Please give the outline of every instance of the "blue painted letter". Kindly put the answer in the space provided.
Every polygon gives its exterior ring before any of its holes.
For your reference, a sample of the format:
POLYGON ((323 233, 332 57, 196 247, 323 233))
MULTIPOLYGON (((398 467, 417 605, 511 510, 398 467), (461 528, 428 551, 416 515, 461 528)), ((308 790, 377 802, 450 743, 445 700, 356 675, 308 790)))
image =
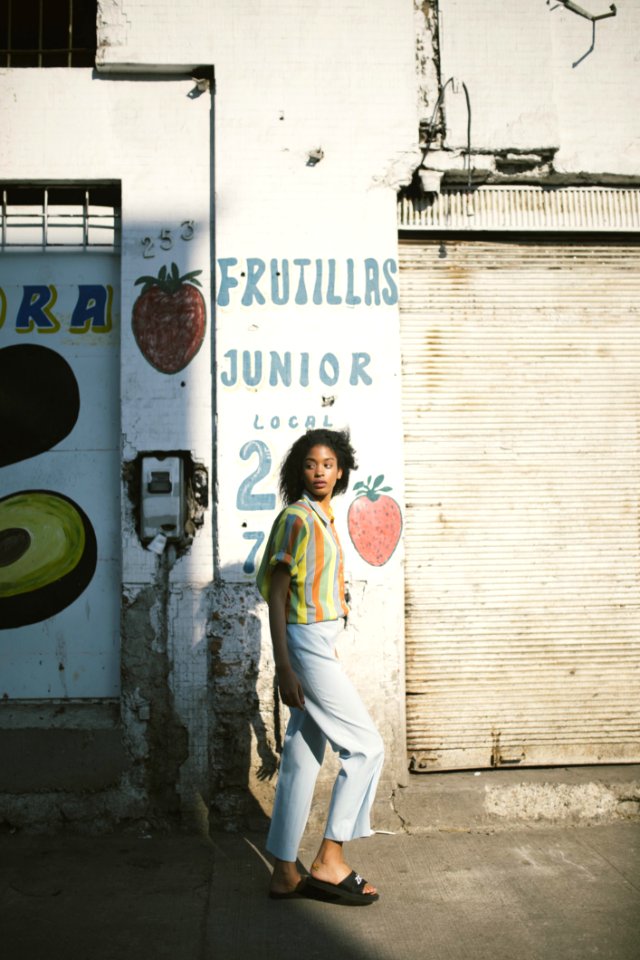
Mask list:
POLYGON ((228 275, 228 268, 237 265, 238 261, 237 258, 220 258, 218 262, 221 273, 221 280, 217 298, 218 305, 226 307, 229 303, 229 290, 234 287, 238 287, 238 280, 228 275))

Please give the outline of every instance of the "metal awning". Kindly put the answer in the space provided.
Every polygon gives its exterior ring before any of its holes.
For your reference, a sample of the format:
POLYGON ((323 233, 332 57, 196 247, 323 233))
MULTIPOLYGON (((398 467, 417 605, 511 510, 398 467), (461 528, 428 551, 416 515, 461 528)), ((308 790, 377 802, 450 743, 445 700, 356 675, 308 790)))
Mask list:
POLYGON ((627 232, 640 231, 640 189, 607 187, 574 187, 552 188, 540 186, 498 185, 481 187, 474 189, 445 189, 437 194, 427 194, 421 199, 400 198, 398 204, 398 225, 400 229, 415 231, 516 231, 627 232))

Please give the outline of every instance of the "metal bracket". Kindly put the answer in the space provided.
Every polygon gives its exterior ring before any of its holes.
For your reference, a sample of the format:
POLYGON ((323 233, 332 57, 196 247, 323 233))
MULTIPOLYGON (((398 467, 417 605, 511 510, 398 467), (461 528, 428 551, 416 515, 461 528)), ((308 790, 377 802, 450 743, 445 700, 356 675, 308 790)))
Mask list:
MULTIPOLYGON (((616 16, 617 10, 615 4, 610 4, 609 12, 597 15, 591 14, 573 1, 575 0, 558 0, 555 6, 551 8, 552 12, 560 4, 570 11, 592 22, 592 40, 590 48, 577 60, 572 65, 573 68, 580 64, 594 49, 595 45, 595 34, 597 21, 616 16)), ((547 0, 548 6, 552 0, 547 0)))

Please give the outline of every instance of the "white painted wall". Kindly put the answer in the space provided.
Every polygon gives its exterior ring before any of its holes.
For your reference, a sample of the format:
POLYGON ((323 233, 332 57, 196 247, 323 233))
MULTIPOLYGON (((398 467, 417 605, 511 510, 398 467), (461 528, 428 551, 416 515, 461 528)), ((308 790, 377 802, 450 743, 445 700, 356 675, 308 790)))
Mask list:
MULTIPOLYGON (((207 300, 210 285, 209 150, 210 146, 210 98, 187 99, 193 84, 187 79, 98 78, 89 70, 17 70, 4 72, 2 122, 13 131, 11 138, 5 138, 0 164, 3 177, 23 180, 66 181, 111 179, 122 181, 122 229, 121 282, 122 352, 121 379, 123 458, 129 461, 142 449, 188 449, 207 464, 211 457, 210 333, 211 307, 206 341, 188 368, 180 374, 167 375, 157 372, 138 351, 131 329, 132 307, 142 288, 134 283, 139 276, 158 272, 161 265, 176 260, 183 271, 202 269, 201 280, 207 300), (190 242, 180 240, 180 223, 193 219, 196 233, 190 242), (161 251, 158 235, 163 228, 171 231, 174 242, 171 250, 161 251), (143 241, 148 236, 154 241, 151 258, 143 241)), ((155 556, 142 549, 130 526, 124 527, 123 578, 126 583, 146 582, 154 576, 155 556)), ((194 545, 188 560, 188 579, 209 582, 211 569, 211 525, 194 545)))
MULTIPOLYGON (((402 505, 402 441, 397 303, 347 303, 349 261, 353 261, 354 293, 362 296, 365 258, 387 266, 396 259, 395 191, 418 161, 414 5, 411 0, 354 1, 226 0, 99 0, 98 75, 88 70, 0 70, 0 123, 12 133, 0 141, 0 176, 8 180, 121 180, 123 215, 121 270, 123 460, 131 460, 140 450, 185 449, 212 469, 212 507, 190 550, 170 571, 170 598, 164 615, 157 595, 148 616, 153 631, 166 615, 171 666, 168 679, 176 709, 189 734, 189 760, 180 774, 182 794, 207 793, 208 764, 220 762, 220 709, 233 737, 234 720, 256 700, 248 775, 257 800, 268 810, 273 784, 259 779, 260 750, 275 745, 272 667, 265 612, 243 567, 246 531, 266 532, 275 510, 238 510, 238 487, 259 462, 256 448, 240 448, 258 439, 267 445, 272 463, 253 493, 273 493, 278 462, 296 434, 288 419, 313 416, 351 427, 361 466, 353 481, 382 473, 402 505), (207 339, 185 371, 171 376, 154 370, 139 352, 129 325, 139 277, 175 260, 184 271, 199 269, 207 303, 207 339), (266 303, 242 304, 240 284, 217 310, 215 337, 218 372, 211 365, 213 322, 209 277, 217 288, 222 275, 212 267, 223 258, 234 258, 241 273, 254 260, 307 258, 327 273, 333 260, 341 303, 329 303, 325 286, 320 302, 274 304, 266 284, 266 303), (292 352, 294 367, 301 354, 309 353, 310 383, 225 386, 222 374, 232 351, 292 352), (189 75, 198 63, 215 66, 215 94, 195 97, 189 75), (332 385, 318 377, 320 361, 328 352, 340 361, 340 378, 332 385), (371 383, 343 376, 354 353, 365 355, 371 383), (215 178, 215 250, 211 246, 211 165, 215 178), (193 240, 179 239, 183 221, 195 222, 193 240), (161 252, 160 232, 169 230, 174 245, 161 252), (309 152, 322 148, 322 160, 309 167, 309 152), (212 430, 211 384, 215 385, 216 419, 212 430), (212 663, 217 675, 213 691, 208 687, 212 663), (220 579, 212 585, 215 553, 220 579)), ((618 3, 618 16, 598 24, 595 51, 575 68, 571 67, 591 41, 588 21, 539 1, 440 0, 441 77, 457 76, 468 85, 473 112, 472 147, 486 149, 558 147, 557 170, 636 174, 640 147, 628 119, 636 114, 635 47, 640 9, 628 0, 618 3)), ((387 784, 404 775, 403 578, 401 547, 380 569, 362 561, 345 531, 351 492, 336 504, 347 556, 353 614, 342 652, 347 668, 354 672, 388 744, 387 784)), ((123 586, 128 608, 157 588, 159 561, 138 542, 127 505, 123 517, 123 586)), ((446 101, 447 147, 462 148, 467 140, 465 100, 449 88, 446 101)), ((147 710, 143 696, 129 690, 122 707, 136 739, 147 710)))
MULTIPOLYGON (((122 437, 122 459, 130 462, 143 450, 186 450, 210 469, 212 460, 211 365, 211 248, 210 195, 211 95, 189 98, 194 85, 189 78, 172 76, 100 76, 89 70, 7 70, 0 72, 2 126, 13 131, 0 146, 0 176, 5 179, 51 181, 119 180, 122 185, 122 247, 119 267, 121 296, 120 421, 115 428, 122 437), (162 374, 149 364, 136 345, 131 328, 132 309, 141 289, 134 281, 176 261, 182 273, 199 269, 207 315, 206 340, 189 366, 177 374, 162 374), (193 236, 185 241, 180 235, 191 236, 180 225, 193 220, 193 236)), ((201 722, 207 687, 206 647, 203 637, 207 614, 206 599, 214 567, 211 509, 189 552, 170 572, 168 610, 162 610, 160 560, 142 546, 134 530, 131 506, 123 486, 122 505, 122 591, 116 587, 118 605, 121 591, 128 609, 149 594, 156 597, 144 619, 156 638, 147 654, 135 653, 141 636, 122 635, 123 654, 132 658, 141 680, 129 670, 122 687, 122 711, 126 739, 134 755, 146 757, 146 722, 153 717, 151 689, 140 692, 141 681, 156 682, 144 661, 167 647, 173 664, 168 677, 178 716, 190 734, 189 759, 181 773, 182 781, 206 783, 206 723, 201 722)))
MULTIPOLYGON (((472 150, 558 148, 554 166, 561 172, 585 172, 636 175, 640 162, 640 140, 633 120, 640 105, 637 81, 640 6, 632 0, 617 3, 617 16, 597 22, 595 48, 581 63, 573 66, 590 48, 592 37, 591 22, 558 4, 547 5, 543 0, 486 0, 482 4, 469 0, 440 0, 441 79, 445 82, 451 75, 466 83, 472 107, 472 150)), ((463 93, 456 94, 449 88, 446 97, 447 147, 465 147, 467 115, 463 93)), ((609 5, 599 0, 578 5, 592 14, 607 13, 609 5)))
MULTIPOLYGON (((221 576, 230 581, 251 580, 238 572, 252 542, 243 539, 243 533, 267 533, 278 509, 244 511, 235 509, 239 484, 259 465, 255 447, 244 461, 239 450, 256 439, 267 446, 271 468, 254 490, 257 495, 275 492, 277 467, 308 415, 337 427, 350 426, 361 467, 353 481, 382 473, 402 505, 402 445, 397 304, 346 304, 348 260, 353 260, 356 292, 363 296, 363 260, 396 261, 395 192, 416 136, 414 45, 411 2, 377 2, 374 17, 369 3, 261 3, 218 6, 213 36, 216 83, 216 260, 235 257, 234 275, 241 283, 217 309, 217 462, 221 576), (335 260, 340 304, 327 304, 326 287, 320 304, 292 302, 275 305, 265 284, 265 304, 242 305, 242 273, 248 258, 291 263, 296 257, 322 261, 325 280, 331 260, 335 260), (273 386, 264 381, 256 388, 225 386, 221 373, 229 370, 228 351, 291 352, 294 370, 301 353, 309 353, 309 385, 273 386), (338 357, 341 375, 335 385, 324 384, 318 375, 321 359, 328 351, 338 357), (368 354, 371 383, 348 383, 353 353, 368 354), (309 152, 321 148, 324 156, 316 166, 307 166, 309 152), (280 427, 270 427, 272 417, 280 417, 280 427), (333 397, 332 406, 323 406, 323 397, 333 397)), ((356 679, 388 743, 387 783, 404 775, 403 584, 400 548, 385 566, 377 569, 363 562, 351 545, 345 522, 352 492, 335 501, 351 586, 353 616, 341 651, 347 668, 356 679)), ((272 663, 264 603, 256 602, 251 615, 261 620, 258 650, 247 625, 233 624, 234 582, 219 597, 221 617, 228 628, 222 647, 230 661, 251 649, 258 662, 256 689, 262 721, 268 730, 273 726, 272 663)), ((261 765, 259 738, 253 735, 251 778, 254 796, 268 810, 273 783, 256 779, 261 765)), ((232 688, 234 671, 219 679, 220 691, 232 688)))
POLYGON ((179 4, 169 0, 98 0, 98 41, 102 46, 95 61, 99 69, 146 68, 182 68, 190 65, 211 63, 212 40, 215 35, 215 20, 220 18, 220 4, 213 0, 185 0, 179 4))
MULTIPOLYGON (((124 461, 150 449, 186 449, 215 470, 214 504, 218 522, 214 538, 211 510, 189 553, 176 563, 170 575, 169 633, 172 667, 169 678, 176 708, 190 734, 190 756, 180 789, 206 794, 207 760, 220 761, 209 743, 208 646, 220 624, 223 659, 232 664, 214 692, 221 702, 229 692, 230 711, 247 709, 245 689, 239 681, 250 640, 258 671, 255 689, 261 721, 273 746, 273 670, 264 607, 247 576, 236 577, 244 519, 235 508, 238 486, 251 463, 240 458, 240 446, 258 435, 253 425, 256 413, 285 416, 330 413, 333 426, 350 425, 362 468, 353 480, 382 473, 402 505, 402 447, 397 303, 391 283, 396 256, 395 192, 412 161, 416 127, 413 13, 411 0, 377 0, 374 13, 370 2, 249 2, 193 0, 184 3, 102 0, 99 5, 99 75, 87 70, 3 71, 0 121, 13 132, 0 146, 0 176, 21 179, 121 179, 123 194, 121 393, 124 461), (336 263, 342 303, 243 306, 235 294, 217 316, 216 353, 248 349, 308 352, 315 367, 327 351, 341 361, 341 380, 329 389, 316 378, 308 386, 227 389, 216 379, 217 420, 212 438, 210 341, 211 311, 205 344, 188 368, 175 376, 157 373, 140 354, 131 333, 130 316, 139 289, 133 281, 176 258, 184 270, 200 269, 205 292, 214 258, 306 258, 336 263), (363 296, 365 258, 387 266, 388 303, 345 303, 348 261, 354 260, 355 294, 363 296), (188 97, 194 85, 178 73, 199 63, 215 65, 215 127, 211 138, 211 97, 188 97), (144 237, 159 241, 160 230, 176 231, 185 219, 197 226, 192 242, 177 241, 168 255, 145 259, 144 237), (343 372, 353 352, 367 354, 371 383, 348 384, 343 372), (209 247, 211 139, 215 177, 215 253, 209 247), (211 588, 214 545, 219 557, 222 582, 211 588), (321 147, 324 155, 318 166, 307 166, 308 152, 321 147), (321 398, 330 393, 335 403, 326 409, 321 398), (251 610, 251 630, 240 614, 251 610)), ((345 529, 350 493, 339 507, 353 600, 352 624, 343 651, 386 738, 389 757, 387 784, 404 775, 403 591, 401 547, 382 569, 366 564, 351 546, 345 529)), ((157 582, 158 560, 138 543, 127 506, 123 518, 123 582, 128 608, 157 582)), ((273 466, 259 492, 274 490, 276 465, 296 434, 293 429, 268 427, 258 433, 269 445, 273 466)), ((125 706, 135 726, 147 711, 143 699, 133 697, 125 706)), ((152 629, 160 629, 159 599, 150 612, 152 629)), ((266 784, 258 799, 268 808, 273 783, 266 784)), ((260 759, 254 750, 249 778, 254 783, 260 759)))
MULTIPOLYGON (((123 216, 121 271, 123 460, 131 460, 140 450, 185 449, 212 469, 212 507, 190 550, 170 570, 167 610, 156 594, 147 618, 159 637, 166 617, 171 665, 168 679, 178 716, 189 732, 189 760, 180 774, 182 794, 206 793, 209 763, 221 763, 216 724, 253 710, 249 778, 257 801, 268 810, 273 784, 259 779, 260 750, 274 746, 273 669, 264 608, 243 568, 247 532, 266 533, 276 510, 237 509, 238 488, 260 461, 256 439, 267 445, 271 463, 253 493, 273 493, 278 463, 307 415, 351 428, 361 467, 353 481, 383 473, 394 498, 402 505, 402 443, 398 317, 390 282, 396 251, 395 193, 418 161, 414 4, 411 0, 297 1, 99 0, 99 74, 88 70, 0 70, 0 123, 12 133, 0 142, 0 176, 8 180, 121 180, 123 216), (161 374, 147 363, 133 339, 130 320, 140 277, 176 260, 183 271, 199 269, 207 304, 207 336, 191 365, 177 375, 161 374), (325 278, 335 260, 337 304, 322 289, 321 302, 275 304, 263 277, 266 303, 242 303, 242 273, 251 258, 269 263, 302 258, 321 262, 325 278), (294 371, 302 354, 309 354, 309 384, 296 375, 292 386, 225 384, 231 351, 292 353, 294 371), (214 263, 232 257, 239 284, 217 310, 214 342, 210 285, 222 281, 214 263), (387 302, 364 302, 365 259, 387 266, 387 302), (189 74, 196 64, 214 65, 215 93, 195 97, 189 74), (340 362, 335 385, 319 377, 320 360, 329 353, 340 362), (355 353, 366 358, 367 379, 344 377, 355 353), (215 248, 211 248, 211 171, 215 180, 215 248), (350 260, 359 303, 348 303, 350 260), (196 224, 192 240, 179 239, 183 221, 196 224), (169 230, 172 248, 162 252, 159 235, 169 230), (308 166, 309 152, 322 149, 322 160, 308 166), (217 672, 213 691, 208 687, 212 665, 217 672), (215 426, 212 419, 212 383, 215 389, 215 426), (212 345, 220 367, 212 370, 212 345), (212 585, 215 555, 219 579, 212 585)), ((629 121, 638 108, 635 74, 640 9, 628 0, 618 3, 618 16, 598 24, 595 51, 575 68, 571 65, 590 46, 590 23, 562 9, 551 10, 543 1, 440 0, 441 79, 454 75, 468 84, 473 114, 472 147, 486 149, 557 147, 556 170, 636 174, 640 147, 629 121)), ((404 775, 403 578, 401 547, 383 567, 372 567, 357 554, 345 529, 350 493, 336 503, 347 558, 353 613, 343 652, 388 743, 387 784, 404 775)), ((128 608, 157 589, 159 561, 139 544, 124 497, 123 586, 128 608)), ((465 147, 467 116, 463 98, 449 88, 446 101, 447 147, 465 147)), ((144 696, 128 691, 123 708, 136 731, 146 711, 144 696)))

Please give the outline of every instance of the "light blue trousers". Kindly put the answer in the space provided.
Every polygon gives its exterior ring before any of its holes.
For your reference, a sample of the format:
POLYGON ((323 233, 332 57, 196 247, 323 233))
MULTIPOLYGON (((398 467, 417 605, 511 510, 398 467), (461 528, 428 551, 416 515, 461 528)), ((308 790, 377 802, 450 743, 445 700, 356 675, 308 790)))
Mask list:
POLYGON ((371 835, 370 812, 383 762, 383 742, 358 694, 335 655, 335 643, 344 629, 344 619, 308 624, 287 624, 287 633, 290 662, 302 685, 305 697, 305 710, 292 709, 285 736, 271 824, 266 847, 277 859, 295 861, 308 817, 317 776, 322 763, 327 741, 339 755, 341 768, 334 785, 324 836, 338 842, 371 835))

